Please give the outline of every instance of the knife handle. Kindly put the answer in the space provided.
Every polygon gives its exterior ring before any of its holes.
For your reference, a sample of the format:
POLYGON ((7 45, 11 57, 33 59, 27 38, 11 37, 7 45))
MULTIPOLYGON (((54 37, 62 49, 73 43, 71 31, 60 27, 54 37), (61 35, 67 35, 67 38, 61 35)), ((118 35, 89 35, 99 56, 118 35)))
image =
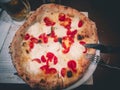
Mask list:
POLYGON ((120 47, 107 46, 103 45, 102 46, 101 53, 120 53, 120 47))

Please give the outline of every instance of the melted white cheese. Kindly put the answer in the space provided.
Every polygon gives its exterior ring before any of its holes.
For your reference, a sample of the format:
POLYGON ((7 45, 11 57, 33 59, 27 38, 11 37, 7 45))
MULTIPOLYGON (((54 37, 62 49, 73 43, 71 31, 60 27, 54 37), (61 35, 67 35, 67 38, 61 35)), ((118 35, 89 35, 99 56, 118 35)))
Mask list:
POLYGON ((72 18, 71 29, 72 30, 78 29, 78 23, 80 19, 78 18, 80 17, 74 17, 76 18, 72 18))
POLYGON ((67 36, 66 35, 67 29, 62 26, 58 24, 57 24, 53 27, 55 27, 54 32, 55 30, 55 34, 59 37, 67 36))
POLYGON ((46 50, 46 48, 38 44, 35 44, 34 48, 32 49, 30 53, 31 59, 38 58, 39 58, 43 55, 45 54, 46 50))
POLYGON ((69 58, 76 60, 78 60, 82 55, 84 50, 85 50, 84 46, 83 46, 80 44, 78 43, 80 42, 76 42, 72 44, 69 52, 68 51, 68 55, 71 56, 69 58))
POLYGON ((46 27, 46 25, 42 23, 42 24, 38 22, 34 24, 28 29, 27 33, 28 33, 33 36, 37 38, 38 38, 40 34, 44 33, 49 34, 51 31, 51 27, 50 26, 46 27))

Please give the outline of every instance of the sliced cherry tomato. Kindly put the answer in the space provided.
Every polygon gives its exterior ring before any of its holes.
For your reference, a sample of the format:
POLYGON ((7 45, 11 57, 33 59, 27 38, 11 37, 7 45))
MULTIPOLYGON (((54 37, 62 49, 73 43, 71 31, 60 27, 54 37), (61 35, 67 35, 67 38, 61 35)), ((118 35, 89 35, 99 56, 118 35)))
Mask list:
POLYGON ((47 74, 54 74, 58 71, 54 68, 49 68, 46 73, 47 74))
POLYGON ((48 36, 44 33, 40 35, 39 38, 42 39, 43 42, 46 43, 48 42, 48 36))
POLYGON ((55 60, 53 62, 55 66, 58 62, 58 59, 55 55, 53 60, 55 60))
POLYGON ((59 21, 65 21, 65 19, 66 17, 64 13, 60 13, 59 16, 59 21))
POLYGON ((69 68, 73 71, 77 70, 76 69, 76 64, 75 60, 70 60, 67 64, 69 68))
POLYGON ((71 35, 71 31, 69 30, 67 30, 67 35, 71 35))
POLYGON ((79 42, 81 45, 85 45, 87 43, 85 41, 81 41, 79 42))
POLYGON ((32 42, 30 42, 29 45, 30 50, 34 48, 34 43, 32 42))
POLYGON ((54 38, 54 42, 58 42, 58 37, 56 35, 54 38))
MULTIPOLYGON (((82 45, 85 45, 87 43, 83 41, 78 42, 82 45)), ((84 46, 85 50, 84 49, 83 53, 87 53, 87 48, 85 47, 84 46)))
POLYGON ((44 20, 44 21, 47 27, 48 26, 52 26, 56 23, 52 21, 49 17, 45 17, 44 20))
POLYGON ((33 36, 30 40, 34 43, 38 43, 38 39, 37 39, 34 37, 33 36))
POLYGON ((74 37, 77 32, 77 30, 75 30, 71 32, 71 37, 74 37))
POLYGON ((83 21, 81 19, 78 23, 78 27, 82 27, 83 25, 83 21))
POLYGON ((62 52, 65 54, 69 52, 70 48, 65 48, 62 52))
POLYGON ((48 65, 44 65, 39 68, 45 72, 48 70, 49 66, 48 65))
POLYGON ((42 54, 41 59, 42 62, 46 62, 46 59, 44 55, 43 56, 42 54))
POLYGON ((40 59, 39 58, 36 58, 32 59, 32 61, 37 61, 35 62, 41 63, 40 59))
POLYGON ((27 33, 24 37, 25 40, 28 40, 30 37, 31 36, 27 33))
POLYGON ((61 74, 64 78, 65 76, 67 71, 66 68, 62 68, 61 70, 61 74))
POLYGON ((54 39, 55 35, 55 31, 53 30, 51 30, 51 37, 53 37, 54 39))
POLYGON ((54 55, 52 52, 48 52, 46 55, 46 57, 49 58, 47 59, 51 61, 53 59, 54 55))

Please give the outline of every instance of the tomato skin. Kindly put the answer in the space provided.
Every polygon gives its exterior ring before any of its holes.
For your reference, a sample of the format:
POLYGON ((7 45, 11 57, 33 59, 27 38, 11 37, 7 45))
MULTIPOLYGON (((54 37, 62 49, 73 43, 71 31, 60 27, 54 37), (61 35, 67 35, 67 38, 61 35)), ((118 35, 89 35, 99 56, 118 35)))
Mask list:
POLYGON ((70 50, 70 48, 65 48, 62 52, 65 54, 69 52, 70 50))
POLYGON ((37 63, 41 63, 41 60, 39 58, 35 58, 31 61, 36 61, 37 63))
POLYGON ((48 70, 49 66, 48 65, 44 65, 40 67, 41 70, 45 72, 48 70))
POLYGON ((42 62, 46 62, 46 59, 44 55, 43 56, 42 54, 41 59, 42 62))
POLYGON ((57 70, 54 68, 49 68, 46 73, 47 74, 53 74, 57 73, 57 70))
POLYGON ((67 63, 68 67, 69 68, 74 72, 76 72, 76 68, 77 64, 76 64, 75 60, 71 60, 67 63))
POLYGON ((64 78, 65 76, 67 71, 66 68, 62 68, 61 70, 61 74, 64 78))
POLYGON ((58 17, 59 19, 59 21, 65 21, 66 16, 65 15, 64 13, 60 13, 58 17))
POLYGON ((55 55, 53 60, 55 60, 53 62, 55 66, 58 62, 58 59, 55 55))
POLYGON ((31 40, 31 42, 36 43, 38 43, 38 39, 37 39, 33 37, 29 40, 31 40))
POLYGON ((25 40, 28 40, 30 37, 31 36, 27 33, 24 37, 25 40))
MULTIPOLYGON (((81 41, 79 42, 81 45, 85 45, 87 43, 85 41, 81 41)), ((87 53, 87 48, 85 47, 84 46, 85 50, 84 49, 83 53, 87 53)))
POLYGON ((51 26, 55 25, 55 21, 54 23, 49 17, 45 17, 44 20, 44 21, 46 25, 47 26, 51 26))
POLYGON ((78 23, 78 27, 82 27, 83 25, 83 21, 81 19, 78 23))
POLYGON ((34 43, 32 42, 30 42, 29 45, 30 50, 34 48, 34 43))
POLYGON ((46 55, 46 57, 49 58, 47 59, 51 61, 53 59, 54 55, 52 52, 48 52, 46 55))
POLYGON ((44 33, 39 36, 39 37, 44 43, 48 43, 48 36, 44 33))

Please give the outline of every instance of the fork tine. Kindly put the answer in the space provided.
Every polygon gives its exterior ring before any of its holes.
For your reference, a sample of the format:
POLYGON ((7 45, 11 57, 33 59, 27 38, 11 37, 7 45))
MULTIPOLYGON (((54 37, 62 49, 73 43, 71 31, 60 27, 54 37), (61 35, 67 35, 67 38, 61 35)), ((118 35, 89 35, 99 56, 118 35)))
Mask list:
POLYGON ((88 54, 87 53, 86 58, 92 62, 93 63, 98 63, 100 60, 100 56, 99 56, 95 54, 88 54))

